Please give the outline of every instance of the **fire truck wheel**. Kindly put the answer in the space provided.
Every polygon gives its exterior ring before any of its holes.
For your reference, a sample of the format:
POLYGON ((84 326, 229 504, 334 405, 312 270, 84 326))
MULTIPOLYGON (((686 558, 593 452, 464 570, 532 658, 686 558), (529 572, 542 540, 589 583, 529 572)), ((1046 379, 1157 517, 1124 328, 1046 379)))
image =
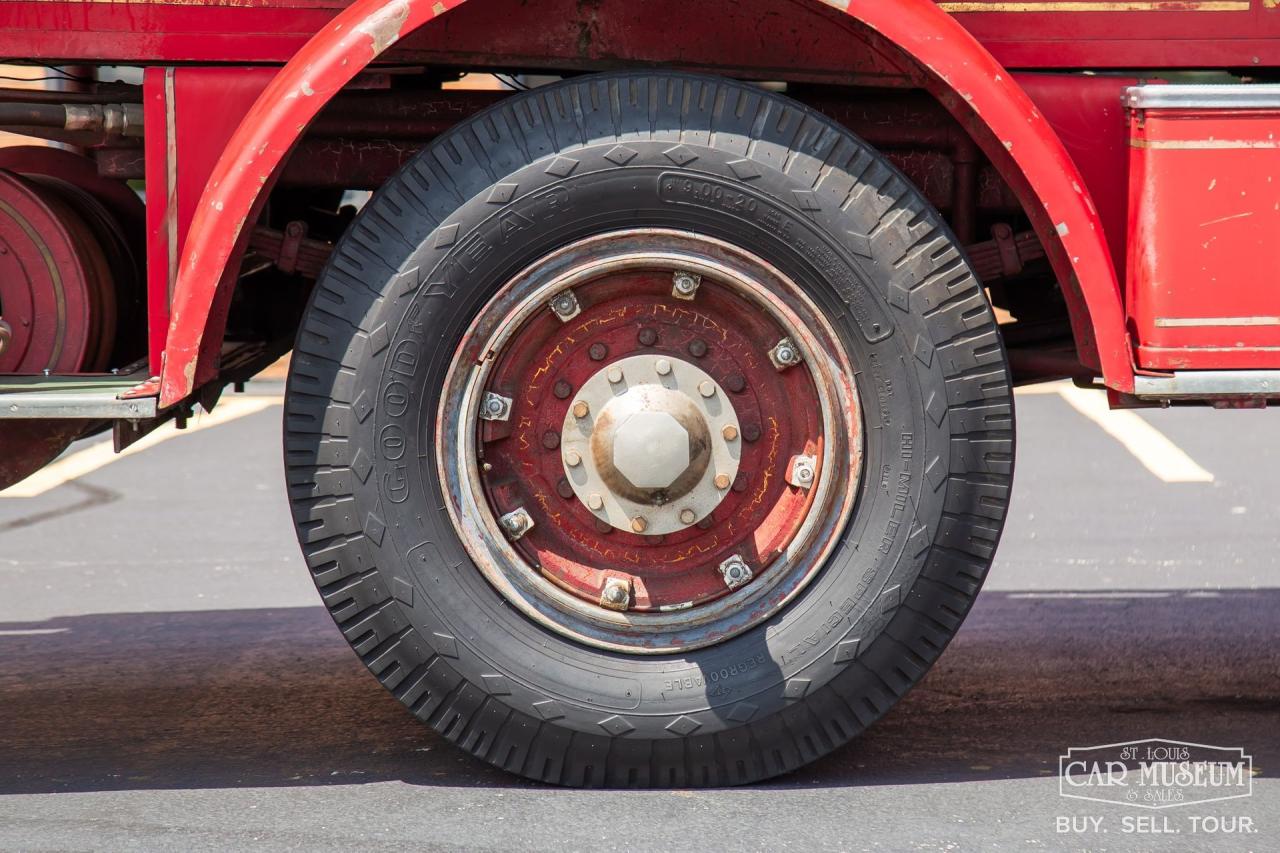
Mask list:
POLYGON ((929 669, 960 625, 987 573, 1005 516, 1013 461, 1012 397, 1004 347, 984 293, 943 219, 881 155, 828 119, 780 95, 726 80, 664 72, 587 76, 512 96, 433 141, 373 197, 341 240, 313 295, 297 339, 286 398, 285 459, 296 528, 317 587, 342 632, 380 683, 439 734, 486 761, 540 781, 583 786, 701 786, 746 783, 793 770, 842 745, 890 709, 929 669))

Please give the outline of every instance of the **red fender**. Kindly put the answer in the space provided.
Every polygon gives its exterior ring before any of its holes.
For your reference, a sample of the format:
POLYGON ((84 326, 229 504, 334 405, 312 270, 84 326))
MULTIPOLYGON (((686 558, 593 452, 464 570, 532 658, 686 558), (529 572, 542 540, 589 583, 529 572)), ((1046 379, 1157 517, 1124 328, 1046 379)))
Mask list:
MULTIPOLYGON (((916 62, 922 83, 963 122, 1021 196, 1048 250, 1067 297, 1082 358, 1101 370, 1108 387, 1127 392, 1133 391, 1133 366, 1125 329, 1120 289, 1099 219, 1079 173, 1059 139, 1018 84, 971 35, 930 0, 822 0, 845 13, 872 33, 872 39, 916 62)), ((219 340, 209 321, 231 258, 267 187, 304 129, 330 99, 373 60, 403 36, 467 0, 356 0, 319 32, 273 78, 239 126, 216 165, 191 223, 176 281, 161 378, 160 406, 170 406, 216 375, 219 340)))

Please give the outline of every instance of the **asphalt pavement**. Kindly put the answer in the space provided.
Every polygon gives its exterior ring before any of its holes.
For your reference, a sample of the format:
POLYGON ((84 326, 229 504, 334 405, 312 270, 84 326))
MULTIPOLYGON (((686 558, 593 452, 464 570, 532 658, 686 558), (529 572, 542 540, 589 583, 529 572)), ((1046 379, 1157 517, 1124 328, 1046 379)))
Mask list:
POLYGON ((487 850, 904 850, 910 849, 1277 850, 1280 839, 1280 411, 1144 410, 1125 426, 1088 415, 1059 393, 1032 393, 1018 398, 1019 447, 1012 512, 990 580, 957 638, 928 677, 889 716, 853 744, 806 769, 753 788, 700 791, 573 791, 520 781, 464 755, 409 716, 357 661, 319 604, 294 540, 284 496, 279 447, 280 407, 267 399, 108 465, 83 456, 37 495, 0 497, 0 848, 26 850, 346 849, 487 850), (1251 796, 1163 810, 1061 797, 1059 758, 1069 749, 1150 738, 1238 748, 1252 758, 1251 796), (1153 427, 1203 475, 1181 479, 1125 443, 1125 429, 1153 427))

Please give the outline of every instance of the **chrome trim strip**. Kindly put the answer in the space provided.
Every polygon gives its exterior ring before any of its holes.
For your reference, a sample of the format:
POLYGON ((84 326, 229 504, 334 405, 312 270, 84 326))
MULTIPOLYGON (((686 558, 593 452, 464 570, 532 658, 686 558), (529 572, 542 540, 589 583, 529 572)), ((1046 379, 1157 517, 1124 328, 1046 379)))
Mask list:
POLYGON ((1280 326, 1280 317, 1268 316, 1252 316, 1247 317, 1189 318, 1175 318, 1157 317, 1155 321, 1156 327, 1165 328, 1194 327, 1241 327, 1264 326, 1280 326))
POLYGON ((1149 84, 1127 88, 1125 100, 1128 107, 1135 109, 1280 109, 1280 84, 1149 84))
POLYGON ((1235 396, 1280 398, 1280 370, 1227 370, 1223 371, 1180 371, 1164 377, 1135 376, 1135 396, 1154 399, 1203 398, 1235 396))

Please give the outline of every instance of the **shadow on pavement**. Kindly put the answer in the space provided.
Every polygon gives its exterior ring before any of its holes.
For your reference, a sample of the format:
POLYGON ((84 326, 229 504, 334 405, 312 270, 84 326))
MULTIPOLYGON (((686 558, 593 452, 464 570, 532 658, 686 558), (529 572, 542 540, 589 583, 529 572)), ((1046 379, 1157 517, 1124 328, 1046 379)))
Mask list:
MULTIPOLYGON (((509 787, 530 785, 472 759, 414 720, 358 663, 321 607, 313 608, 90 615, 0 626, 0 793, 323 785, 399 780, 418 785, 509 787)), ((774 782, 783 787, 886 785, 1052 776, 1065 748, 1153 737, 1246 748, 1266 776, 1280 754, 1280 590, 1077 594, 984 592, 960 635, 923 683, 870 732, 817 764, 774 782)))

